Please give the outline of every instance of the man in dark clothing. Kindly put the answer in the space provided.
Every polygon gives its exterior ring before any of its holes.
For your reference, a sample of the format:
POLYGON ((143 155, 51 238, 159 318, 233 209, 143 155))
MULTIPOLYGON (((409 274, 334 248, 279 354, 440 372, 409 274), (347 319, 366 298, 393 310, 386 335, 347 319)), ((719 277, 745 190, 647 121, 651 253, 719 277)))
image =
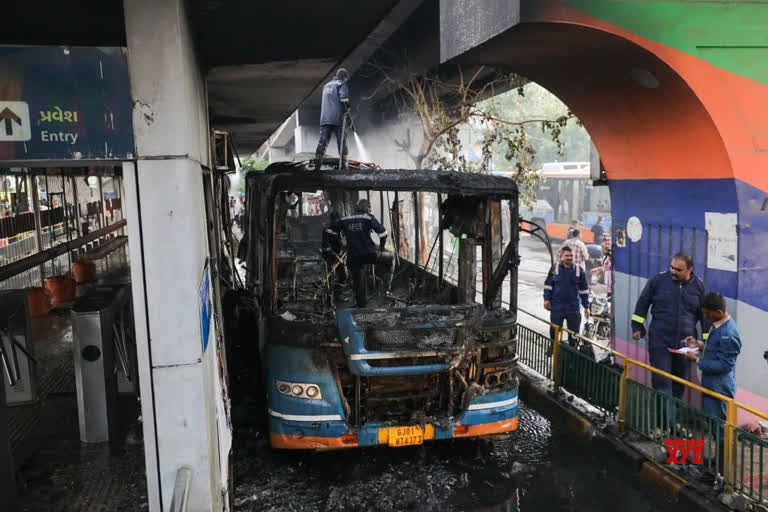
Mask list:
POLYGON ((347 84, 349 76, 345 68, 340 68, 333 79, 324 86, 322 96, 319 143, 316 150, 315 161, 315 169, 319 169, 332 133, 334 134, 343 160, 342 167, 346 168, 348 159, 348 149, 343 131, 343 119, 349 109, 349 92, 347 84))
POLYGON ((346 281, 347 274, 346 267, 342 257, 342 253, 344 248, 344 242, 341 235, 340 224, 341 217, 338 212, 333 211, 330 216, 330 225, 324 227, 322 235, 322 253, 328 267, 329 273, 336 266, 335 272, 334 295, 334 300, 340 300, 341 296, 341 287, 346 281))
POLYGON ((354 214, 341 219, 339 224, 346 238, 348 255, 347 260, 352 277, 357 307, 364 308, 367 304, 366 281, 363 275, 363 265, 382 263, 387 267, 387 275, 385 279, 386 292, 390 291, 394 262, 394 254, 384 250, 387 236, 387 232, 383 225, 370 213, 371 209, 370 202, 366 199, 361 199, 358 203, 354 214), (372 231, 378 235, 380 241, 378 248, 370 236, 372 231))
MULTIPOLYGON (((632 336, 635 341, 646 336, 645 324, 648 311, 651 307, 652 319, 648 334, 648 349, 651 365, 659 369, 685 379, 688 366, 685 359, 676 354, 670 353, 668 349, 680 349, 688 336, 697 337, 697 323, 701 324, 702 332, 708 332, 710 322, 703 316, 700 305, 706 292, 705 284, 693 272, 693 260, 688 254, 679 253, 674 255, 670 263, 670 270, 659 274, 648 281, 637 302, 632 319, 632 336)), ((653 388, 681 399, 684 391, 684 386, 654 373, 652 377, 653 388)), ((708 335, 703 334, 705 341, 708 335)))
POLYGON ((599 216, 596 222, 592 227, 591 230, 593 234, 594 238, 594 244, 602 244, 602 238, 604 233, 604 229, 601 224, 603 218, 599 216))
MULTIPOLYGON (((735 377, 735 371, 736 361, 742 346, 741 339, 735 322, 727 311, 725 298, 720 293, 708 293, 703 299, 701 307, 703 314, 712 325, 706 343, 689 336, 685 341, 688 347, 697 348, 701 354, 689 352, 684 355, 687 360, 698 363, 701 374, 701 383, 705 388, 734 399, 736 390, 735 377)), ((725 421, 727 414, 726 403, 709 395, 702 395, 702 408, 705 413, 725 421)), ((718 459, 719 464, 718 471, 723 475, 724 431, 723 426, 719 425, 718 459)))
MULTIPOLYGON (((589 289, 584 269, 574 263, 573 253, 570 247, 561 247, 561 261, 546 278, 544 289, 544 308, 550 311, 551 322, 560 326, 566 321, 569 330, 579 333, 581 321, 580 304, 584 309, 585 317, 589 317, 589 289)), ((577 343, 575 337, 569 334, 569 344, 574 347, 577 343)), ((550 332, 551 339, 555 337, 555 330, 551 327, 550 332)))
POLYGON ((574 235, 574 231, 578 230, 578 221, 576 220, 572 220, 570 224, 566 235, 566 239, 571 239, 574 235))

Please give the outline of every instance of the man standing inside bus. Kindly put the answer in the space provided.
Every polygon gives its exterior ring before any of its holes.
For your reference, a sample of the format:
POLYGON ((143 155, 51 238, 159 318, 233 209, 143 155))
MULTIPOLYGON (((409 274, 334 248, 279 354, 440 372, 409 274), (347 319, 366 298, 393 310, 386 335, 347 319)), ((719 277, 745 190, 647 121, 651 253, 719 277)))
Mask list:
MULTIPOLYGON (((544 289, 544 308, 550 311, 551 323, 562 326, 565 321, 569 330, 580 333, 581 320, 580 305, 584 307, 584 315, 588 318, 590 314, 589 305, 589 291, 585 271, 574 263, 573 253, 570 247, 565 246, 561 250, 561 260, 546 278, 544 289)), ((569 344, 574 347, 577 343, 574 336, 569 335, 569 344)), ((550 338, 555 339, 555 329, 550 328, 550 338)))
POLYGON ((387 237, 387 232, 383 225, 371 214, 371 205, 369 200, 361 199, 358 203, 354 214, 341 219, 340 224, 346 238, 348 255, 347 260, 352 278, 357 308, 364 308, 367 304, 366 281, 363 275, 363 269, 365 265, 374 264, 385 264, 388 270, 385 280, 386 293, 390 291, 392 276, 394 269, 394 253, 384 250, 387 237), (379 246, 377 247, 371 237, 372 231, 379 236, 379 246))

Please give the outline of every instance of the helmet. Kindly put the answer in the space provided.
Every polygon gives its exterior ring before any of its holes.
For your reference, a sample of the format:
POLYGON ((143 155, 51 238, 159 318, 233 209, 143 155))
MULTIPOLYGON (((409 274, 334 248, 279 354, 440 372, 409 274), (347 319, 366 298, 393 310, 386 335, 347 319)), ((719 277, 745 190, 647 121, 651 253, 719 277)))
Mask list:
POLYGON ((339 68, 336 73, 336 74, 335 78, 343 82, 347 81, 349 79, 349 75, 346 69, 344 68, 339 68))

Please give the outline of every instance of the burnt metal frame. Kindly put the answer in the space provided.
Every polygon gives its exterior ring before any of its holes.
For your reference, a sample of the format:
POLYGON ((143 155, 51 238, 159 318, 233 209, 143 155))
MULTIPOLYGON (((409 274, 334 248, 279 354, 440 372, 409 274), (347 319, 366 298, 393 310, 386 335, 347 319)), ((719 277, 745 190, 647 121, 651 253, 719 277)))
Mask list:
MULTIPOLYGON (((451 195, 484 197, 487 202, 495 200, 510 200, 510 207, 517 204, 518 191, 516 183, 511 179, 498 176, 460 173, 454 171, 402 170, 379 169, 362 171, 336 170, 307 171, 292 164, 273 164, 266 171, 249 173, 246 178, 248 196, 255 195, 259 206, 259 212, 253 212, 249 206, 249 217, 255 213, 263 215, 271 226, 271 234, 264 237, 270 252, 267 267, 262 269, 268 274, 272 307, 277 303, 276 271, 277 242, 276 238, 279 204, 276 199, 281 191, 290 190, 295 193, 328 189, 355 191, 394 191, 396 201, 400 191, 413 192, 415 210, 414 215, 418 216, 418 192, 434 192, 438 194, 445 193, 451 195)), ((251 253, 256 251, 254 237, 250 236, 248 264, 249 284, 252 285, 251 253)), ((418 262, 418 235, 415 241, 415 261, 418 262)), ((251 235, 256 234, 249 225, 251 235)), ((511 213, 513 218, 517 216, 516 211, 511 213)), ((440 251, 442 256, 442 235, 440 251)))

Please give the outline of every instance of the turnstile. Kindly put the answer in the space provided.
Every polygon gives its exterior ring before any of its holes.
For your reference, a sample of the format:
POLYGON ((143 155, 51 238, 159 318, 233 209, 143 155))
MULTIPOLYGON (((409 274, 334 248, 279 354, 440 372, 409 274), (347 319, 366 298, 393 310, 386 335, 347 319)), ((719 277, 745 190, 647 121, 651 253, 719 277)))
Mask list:
POLYGON ((77 394, 80 440, 85 443, 93 443, 106 442, 115 437, 117 425, 117 408, 118 380, 116 368, 125 358, 125 351, 121 344, 118 326, 123 315, 130 302, 130 287, 122 285, 114 286, 97 286, 89 289, 87 293, 75 301, 72 311, 73 339, 73 348, 77 394))
POLYGON ((28 303, 26 291, 21 290, 0 291, 0 374, 5 380, 5 393, 6 401, 9 406, 31 403, 37 400, 37 379, 35 363, 32 352, 30 336, 31 328, 28 303))

